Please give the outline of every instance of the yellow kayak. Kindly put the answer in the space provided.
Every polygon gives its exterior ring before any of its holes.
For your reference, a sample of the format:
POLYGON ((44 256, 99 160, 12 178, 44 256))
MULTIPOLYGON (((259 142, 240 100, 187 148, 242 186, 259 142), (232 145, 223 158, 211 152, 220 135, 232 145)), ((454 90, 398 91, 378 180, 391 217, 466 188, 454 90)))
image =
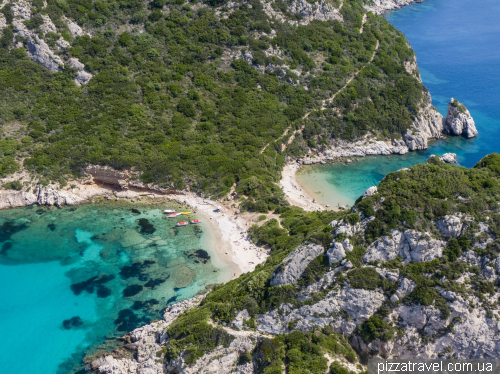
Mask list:
POLYGON ((180 214, 185 215, 191 214, 191 212, 183 212, 180 214))

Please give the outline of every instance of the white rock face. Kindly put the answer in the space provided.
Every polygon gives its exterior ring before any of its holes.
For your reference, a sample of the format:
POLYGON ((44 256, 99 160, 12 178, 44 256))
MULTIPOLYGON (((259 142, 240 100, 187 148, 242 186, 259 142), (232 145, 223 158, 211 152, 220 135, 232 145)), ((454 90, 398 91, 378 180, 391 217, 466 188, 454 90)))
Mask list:
POLYGON ((415 282, 409 279, 405 278, 401 281, 400 287, 396 290, 396 294, 399 299, 401 299, 410 294, 414 290, 416 286, 415 282))
POLYGON ((355 329, 356 325, 364 322, 380 307, 385 300, 384 295, 378 292, 359 289, 353 289, 348 287, 341 290, 333 290, 328 293, 325 298, 312 305, 306 305, 298 309, 291 309, 289 305, 283 304, 279 307, 280 312, 276 309, 261 315, 256 318, 257 326, 258 331, 275 334, 279 334, 289 332, 288 327, 291 322, 294 326, 293 330, 309 331, 315 326, 322 326, 331 325, 337 333, 350 334, 355 329), (350 321, 336 314, 343 310, 351 319, 350 321))
POLYGON ((0 209, 9 208, 20 207, 35 204, 37 201, 37 195, 29 192, 18 191, 4 190, 0 190, 0 209))
POLYGON ((370 197, 376 194, 378 189, 377 186, 373 186, 371 187, 370 187, 365 191, 363 195, 363 199, 367 198, 365 197, 370 197))
POLYGON ((295 25, 299 24, 302 25, 308 25, 311 21, 316 20, 324 21, 335 20, 343 21, 343 19, 338 9, 335 8, 329 3, 324 0, 321 0, 312 4, 304 0, 294 0, 290 2, 285 2, 288 6, 288 11, 293 14, 299 14, 303 17, 299 22, 285 17, 281 12, 273 9, 270 2, 261 1, 265 13, 271 18, 275 18, 281 21, 295 25))
POLYGON ((61 18, 67 25, 72 37, 82 36, 88 34, 84 32, 83 29, 71 20, 67 18, 64 16, 61 17, 61 18))
POLYGON ((340 243, 336 242, 333 247, 329 249, 326 253, 329 259, 329 264, 331 265, 339 262, 344 258, 346 254, 344 248, 344 246, 340 243))
POLYGON ((425 95, 423 107, 421 107, 410 128, 403 137, 408 148, 413 151, 414 150, 427 149, 429 139, 439 139, 443 137, 443 117, 432 104, 432 99, 429 93, 425 91, 424 95, 425 95))
POLYGON ((276 269, 271 278, 270 286, 286 285, 295 283, 300 277, 310 262, 323 253, 323 249, 322 245, 308 244, 306 245, 301 245, 287 256, 283 261, 281 265, 276 269))
POLYGON ((372 4, 366 5, 365 4, 365 8, 370 11, 377 14, 381 14, 389 10, 399 9, 405 6, 415 3, 421 2, 424 0, 372 0, 372 4))
POLYGON ((365 262, 375 261, 386 262, 394 259, 399 255, 404 261, 404 263, 415 262, 423 262, 432 260, 436 258, 442 257, 442 252, 446 242, 431 238, 427 232, 423 234, 413 230, 402 231, 400 230, 392 230, 390 235, 380 238, 369 246, 366 254, 362 257, 365 262))
POLYGON ((50 186, 42 187, 40 184, 38 187, 38 194, 37 203, 40 205, 55 205, 59 207, 65 205, 74 205, 82 203, 86 201, 85 199, 78 196, 68 191, 58 190, 54 189, 54 187, 49 185, 50 186))
POLYGON ((384 295, 378 292, 359 289, 346 288, 342 290, 339 305, 341 309, 347 313, 350 317, 354 319, 356 324, 364 323, 382 304, 385 300, 384 295))
POLYGON ((441 231, 443 237, 450 238, 457 238, 461 235, 463 224, 461 218, 457 216, 453 215, 446 215, 444 218, 435 222, 436 227, 441 231))
POLYGON ((446 124, 444 128, 444 132, 454 135, 462 135, 471 138, 476 136, 478 132, 475 126, 475 123, 469 111, 461 104, 452 98, 451 97, 451 101, 448 105, 448 109, 446 119, 446 124), (453 104, 459 104, 456 106, 453 104))
POLYGON ((445 153, 444 155, 439 158, 444 162, 449 163, 457 163, 457 158, 456 160, 457 155, 454 153, 445 153))

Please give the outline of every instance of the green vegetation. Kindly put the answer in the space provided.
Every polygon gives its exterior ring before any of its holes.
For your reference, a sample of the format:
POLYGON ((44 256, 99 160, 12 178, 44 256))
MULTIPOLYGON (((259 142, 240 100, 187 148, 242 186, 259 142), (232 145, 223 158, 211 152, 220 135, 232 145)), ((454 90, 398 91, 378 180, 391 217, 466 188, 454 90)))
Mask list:
MULTIPOLYGON (((0 53, 0 126, 20 122, 24 138, 8 139, 20 145, 12 156, 26 158, 24 165, 39 176, 56 181, 80 175, 83 167, 89 163, 113 166, 117 169, 135 169, 143 173, 141 180, 180 189, 189 184, 190 190, 216 197, 224 196, 236 182, 237 193, 249 197, 242 204, 241 209, 265 213, 288 206, 277 183, 284 161, 281 134, 288 128, 297 128, 302 125, 302 116, 320 105, 321 101, 335 92, 357 71, 362 71, 333 104, 341 110, 339 117, 329 109, 325 113, 315 112, 308 119, 302 136, 298 136, 288 152, 296 154, 336 137, 352 139, 369 131, 398 136, 410 123, 424 87, 404 71, 404 61, 414 57, 403 36, 381 17, 370 15, 361 35, 359 31, 363 12, 362 0, 346 0, 342 9, 344 23, 315 21, 304 27, 269 20, 258 0, 242 4, 226 18, 217 16, 213 7, 222 6, 223 2, 211 1, 196 7, 181 0, 156 0, 148 4, 132 0, 118 2, 81 0, 68 2, 48 0, 46 8, 43 2, 33 1, 33 17, 25 25, 38 32, 44 12, 49 16, 58 30, 45 35, 46 42, 52 46, 60 36, 72 43, 61 55, 78 58, 94 76, 87 86, 77 87, 74 82, 74 70, 66 66, 61 72, 53 73, 29 60, 24 48, 14 48, 8 53, 0 53), (92 36, 71 37, 64 16, 93 31, 92 36), (226 57, 228 52, 242 56, 244 51, 252 54, 251 65, 241 57, 231 61, 226 57), (378 40, 381 46, 372 64, 368 63, 378 40), (283 52, 279 55, 265 56, 270 47, 283 52), (118 26, 128 24, 131 31, 118 32, 118 26), (305 75, 298 76, 289 69, 301 70, 305 75), (259 152, 267 143, 271 143, 264 153, 259 152)), ((10 48, 13 39, 11 28, 3 30, 0 46, 4 52, 10 48)), ((2 175, 16 171, 11 158, 0 163, 2 175)), ((287 4, 278 0, 273 5, 288 15, 287 4)), ((8 3, 1 10, 11 24, 11 14, 8 3)))

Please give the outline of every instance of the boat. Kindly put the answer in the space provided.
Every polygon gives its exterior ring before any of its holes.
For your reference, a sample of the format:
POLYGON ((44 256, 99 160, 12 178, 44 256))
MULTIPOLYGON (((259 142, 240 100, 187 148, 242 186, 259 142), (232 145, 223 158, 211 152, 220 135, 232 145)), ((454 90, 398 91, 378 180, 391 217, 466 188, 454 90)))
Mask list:
POLYGON ((180 214, 184 215, 193 214, 190 212, 183 212, 180 214))
POLYGON ((180 222, 175 225, 179 227, 182 226, 187 226, 188 224, 188 222, 184 221, 185 222, 180 222))
POLYGON ((169 218, 177 217, 177 216, 181 214, 182 213, 171 213, 173 214, 169 214, 168 217, 169 218))
POLYGON ((175 209, 167 209, 166 211, 165 209, 163 213, 166 214, 170 213, 174 213, 176 212, 175 209))
POLYGON ((201 223, 201 219, 197 219, 195 220, 191 220, 191 224, 194 224, 201 223))

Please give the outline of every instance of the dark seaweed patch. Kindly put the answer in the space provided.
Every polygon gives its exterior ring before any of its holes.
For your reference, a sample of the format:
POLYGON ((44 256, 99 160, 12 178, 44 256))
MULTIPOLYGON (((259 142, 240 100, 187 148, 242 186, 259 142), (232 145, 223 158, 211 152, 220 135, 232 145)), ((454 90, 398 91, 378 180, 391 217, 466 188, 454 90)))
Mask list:
POLYGON ((192 260, 196 263, 201 263, 205 264, 210 260, 210 256, 207 251, 206 251, 202 249, 197 249, 199 250, 194 250, 187 252, 187 257, 192 260))
POLYGON ((138 220, 138 221, 141 228, 141 233, 149 234, 153 234, 156 230, 154 226, 150 223, 148 219, 142 218, 138 220))
POLYGON ((105 298, 109 297, 112 293, 111 289, 103 285, 98 285, 97 288, 97 297, 100 298, 105 298))
POLYGON ((130 331, 134 329, 138 326, 145 323, 149 323, 149 320, 146 318, 140 318, 130 309, 123 309, 118 314, 118 318, 113 322, 117 327, 117 331, 130 331))
POLYGON ((159 285, 165 282, 170 276, 165 277, 167 278, 163 278, 151 279, 143 286, 149 288, 153 288, 153 289, 159 285))
POLYGON ((67 330, 71 330, 70 329, 79 327, 83 325, 83 321, 82 320, 79 316, 76 316, 69 319, 63 321, 62 324, 63 328, 67 330))
POLYGON ((176 301, 178 297, 179 296, 175 296, 173 297, 168 300, 167 301, 167 305, 176 301))
POLYGON ((147 281, 149 277, 148 277, 146 273, 146 269, 151 265, 156 262, 152 260, 146 260, 142 262, 136 262, 131 265, 128 265, 121 268, 120 273, 120 277, 123 279, 128 279, 134 277, 138 278, 141 281, 147 281))
POLYGON ((44 209, 38 209, 36 212, 37 215, 42 215, 47 211, 44 209))
POLYGON ((16 225, 9 221, 7 221, 1 226, 0 231, 0 242, 4 242, 8 241, 11 237, 13 235, 23 230, 27 229, 30 226, 26 224, 16 225))
POLYGON ((140 215, 141 213, 140 211, 134 208, 133 209, 132 207, 131 212, 136 215, 140 215))
POLYGON ((159 301, 155 299, 149 299, 151 300, 143 301, 135 301, 132 307, 130 307, 134 310, 138 310, 153 307, 151 306, 158 305, 159 303, 159 301))
POLYGON ((55 224, 50 224, 46 227, 51 231, 55 231, 56 227, 55 224))
POLYGON ((142 291, 144 287, 141 285, 137 285, 137 284, 135 285, 131 285, 127 287, 123 290, 123 296, 125 297, 129 297, 134 296, 141 292, 142 291))
POLYGON ((112 291, 102 285, 114 279, 116 277, 113 275, 103 275, 101 276, 95 276, 85 281, 73 284, 70 287, 75 295, 80 295, 84 291, 89 293, 93 293, 96 289, 98 293, 98 297, 106 297, 110 295, 112 291), (105 296, 99 296, 99 294, 102 295, 108 294, 107 293, 106 289, 109 290, 109 295, 105 296))
POLYGON ((195 225, 193 229, 194 231, 194 233, 196 237, 200 237, 201 236, 203 232, 200 226, 195 225))
POLYGON ((7 255, 7 251, 12 248, 13 244, 12 242, 7 242, 2 245, 2 248, 0 252, 1 255, 7 255))

